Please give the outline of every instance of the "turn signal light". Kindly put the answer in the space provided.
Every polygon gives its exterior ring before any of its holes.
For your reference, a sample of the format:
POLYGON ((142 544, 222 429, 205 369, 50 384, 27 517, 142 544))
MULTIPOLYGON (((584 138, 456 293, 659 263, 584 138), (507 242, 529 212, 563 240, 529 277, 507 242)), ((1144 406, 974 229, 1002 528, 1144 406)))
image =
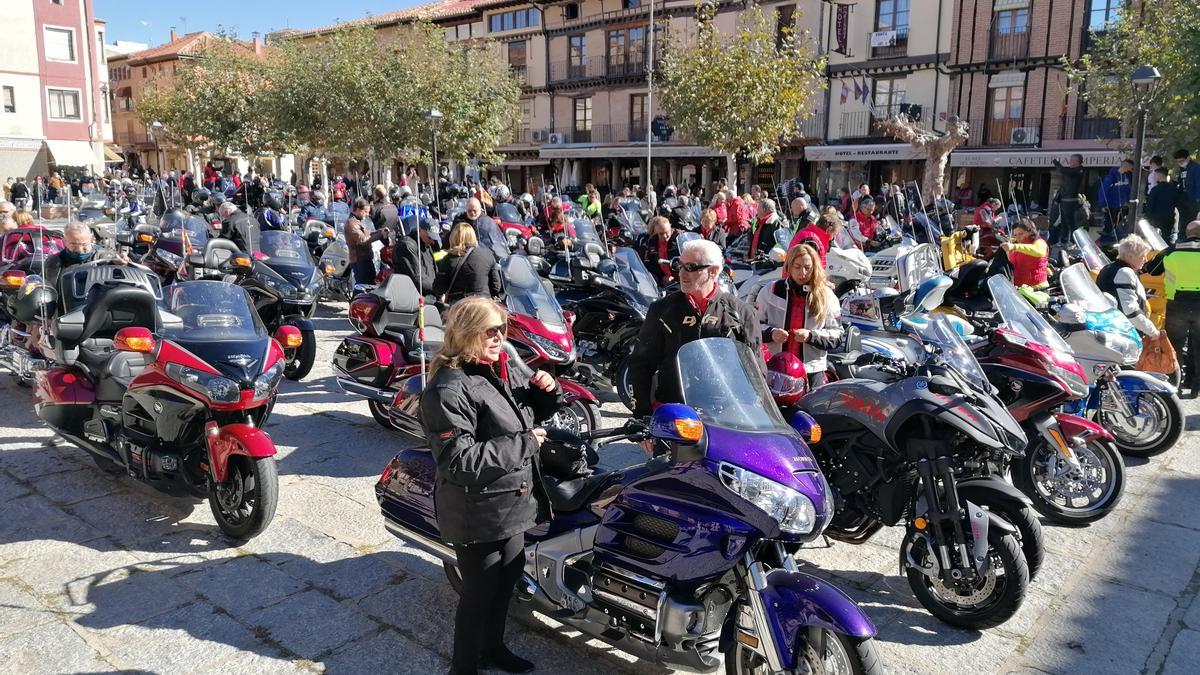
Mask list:
POLYGON ((681 437, 689 441, 699 441, 702 436, 703 430, 703 426, 702 422, 698 420, 677 418, 674 422, 676 430, 681 437))
POLYGON ((917 517, 913 523, 914 527, 919 530, 924 530, 928 527, 928 522, 922 517, 917 517))
POLYGON ((335 272, 335 268, 331 265, 325 265, 324 269, 325 275, 332 276, 335 272))
POLYGON ((145 233, 138 233, 138 241, 148 243, 153 242, 154 238, 151 234, 145 233))
POLYGON ((336 233, 335 230, 330 228, 323 231, 323 237, 333 239, 336 233))
POLYGON ((22 271, 18 270, 14 270, 3 273, 3 282, 5 286, 14 287, 19 287, 24 283, 26 274, 22 271))
POLYGON ((301 346, 303 339, 301 335, 297 334, 289 334, 285 336, 284 345, 287 348, 293 348, 301 346))

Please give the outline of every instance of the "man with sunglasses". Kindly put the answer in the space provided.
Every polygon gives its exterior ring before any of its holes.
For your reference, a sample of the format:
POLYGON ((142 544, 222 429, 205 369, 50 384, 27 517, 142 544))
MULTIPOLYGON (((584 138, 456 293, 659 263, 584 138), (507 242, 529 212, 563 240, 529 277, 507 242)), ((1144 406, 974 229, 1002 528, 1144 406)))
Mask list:
POLYGON ((675 357, 680 346, 698 339, 712 337, 726 337, 745 343, 755 355, 761 352, 761 337, 752 307, 732 294, 723 292, 718 283, 724 260, 721 250, 715 243, 705 240, 692 240, 682 246, 677 274, 680 281, 680 290, 652 303, 649 308, 633 350, 630 367, 635 416, 644 417, 650 415, 656 403, 680 402, 681 398, 676 370, 675 357), (653 383, 657 374, 657 387, 653 383))

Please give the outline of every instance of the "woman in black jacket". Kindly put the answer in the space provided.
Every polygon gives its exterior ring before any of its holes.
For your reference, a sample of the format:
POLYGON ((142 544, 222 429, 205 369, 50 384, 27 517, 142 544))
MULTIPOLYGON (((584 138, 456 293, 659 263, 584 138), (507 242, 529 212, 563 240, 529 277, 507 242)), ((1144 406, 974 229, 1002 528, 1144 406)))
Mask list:
POLYGON ((443 540, 454 546, 463 585, 456 613, 452 673, 475 673, 478 668, 497 668, 510 673, 529 672, 534 664, 511 653, 503 643, 506 615, 514 586, 524 567, 524 532, 550 516, 548 497, 542 484, 538 453, 547 433, 532 422, 550 416, 560 403, 561 391, 552 376, 540 370, 526 383, 512 381, 502 349, 508 315, 503 308, 488 298, 469 297, 456 304, 447 315, 444 346, 432 363, 430 380, 421 397, 421 415, 424 431, 437 464, 435 495, 436 518, 443 540))
POLYGON ((447 256, 440 261, 434 287, 434 294, 440 296, 445 294, 447 303, 453 303, 467 296, 501 297, 503 290, 499 266, 495 257, 486 247, 480 247, 475 229, 469 223, 461 222, 455 225, 450 237, 450 248, 447 256))

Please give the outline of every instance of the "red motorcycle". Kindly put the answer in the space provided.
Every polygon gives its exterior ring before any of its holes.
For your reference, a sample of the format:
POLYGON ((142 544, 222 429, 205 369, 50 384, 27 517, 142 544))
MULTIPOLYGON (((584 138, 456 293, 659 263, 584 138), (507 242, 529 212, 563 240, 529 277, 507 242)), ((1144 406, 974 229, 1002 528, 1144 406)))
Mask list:
POLYGON ((43 367, 45 359, 39 350, 37 325, 41 318, 36 311, 41 307, 34 291, 40 284, 46 258, 60 252, 64 247, 61 233, 37 227, 24 227, 5 233, 0 243, 0 367, 11 372, 21 386, 31 386, 36 369, 43 367))
POLYGON ((279 497, 274 442, 260 429, 269 415, 284 368, 284 355, 278 341, 297 329, 285 325, 272 340, 242 288, 218 281, 185 281, 161 290, 157 276, 141 267, 90 263, 68 269, 62 276, 61 314, 54 322, 56 365, 35 375, 35 413, 59 435, 90 453, 103 471, 125 474, 169 495, 207 499, 220 530, 234 539, 244 540, 259 534, 272 520, 279 497))
MULTIPOLYGON (((393 274, 374 290, 356 296, 350 305, 349 318, 358 334, 345 338, 334 353, 333 368, 339 385, 345 392, 367 398, 372 417, 383 426, 424 440, 416 403, 422 387, 422 355, 427 362, 441 348, 444 338, 442 320, 435 307, 424 305, 411 279, 405 275, 393 274), (423 313, 423 326, 418 326, 418 317, 423 313)), ((574 431, 587 431, 597 427, 599 402, 589 390, 575 382, 559 378, 564 394, 564 405, 544 425, 574 431)), ((509 323, 509 332, 529 341, 522 346, 547 355, 540 364, 545 368, 552 342, 567 355, 559 358, 573 358, 573 345, 541 336, 547 329, 535 330, 530 316, 512 311, 509 323), (537 345, 534 334, 546 342, 537 345)))

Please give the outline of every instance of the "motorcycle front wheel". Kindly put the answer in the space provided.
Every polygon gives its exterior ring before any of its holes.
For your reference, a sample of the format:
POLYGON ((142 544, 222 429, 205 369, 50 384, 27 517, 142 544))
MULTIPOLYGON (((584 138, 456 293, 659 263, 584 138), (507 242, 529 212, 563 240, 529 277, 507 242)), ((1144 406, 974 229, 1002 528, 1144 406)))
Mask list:
POLYGON ((578 435, 585 434, 597 428, 599 415, 595 406, 584 400, 575 400, 559 409, 545 421, 544 427, 560 429, 578 435))
POLYGON ((1003 624, 1019 610, 1028 589, 1029 578, 1027 565, 1016 538, 993 527, 988 530, 988 563, 982 574, 973 579, 954 582, 948 582, 940 578, 938 557, 925 533, 910 527, 901 545, 906 559, 911 559, 915 564, 906 564, 906 576, 916 598, 933 616, 950 625, 971 630, 982 630, 1003 624))
POLYGON ((309 374, 315 362, 317 348, 316 343, 315 332, 309 328, 301 331, 302 341, 300 346, 293 349, 285 350, 286 365, 284 374, 287 379, 297 381, 309 374))
POLYGON ((218 525, 224 534, 236 540, 247 540, 262 532, 272 520, 278 503, 278 478, 275 460, 271 457, 255 459, 244 455, 234 455, 229 458, 226 479, 221 485, 210 480, 208 498, 211 510, 218 525))
POLYGON ((1077 471, 1067 466, 1057 450, 1043 440, 1030 449, 1012 468, 1012 478, 1017 487, 1031 499, 1036 510, 1051 521, 1067 525, 1083 525, 1103 518, 1114 509, 1122 497, 1125 479, 1125 467, 1120 454, 1112 441, 1093 440, 1073 451, 1081 466, 1077 471))
MULTIPOLYGON (((856 638, 827 630, 823 630, 824 646, 823 655, 807 640, 800 647, 799 660, 803 661, 805 668, 797 668, 796 672, 807 672, 816 675, 852 673, 858 675, 882 675, 885 671, 873 638, 856 638)), ((765 659, 752 649, 734 640, 732 647, 725 655, 725 671, 727 675, 756 675, 769 672, 765 659)))
POLYGON ((1097 416, 1101 425, 1112 432, 1117 447, 1122 454, 1142 458, 1149 458, 1165 452, 1175 445, 1183 431, 1183 413, 1180 400, 1174 394, 1162 392, 1142 392, 1137 398, 1134 417, 1128 417, 1118 412, 1101 408, 1097 416))

